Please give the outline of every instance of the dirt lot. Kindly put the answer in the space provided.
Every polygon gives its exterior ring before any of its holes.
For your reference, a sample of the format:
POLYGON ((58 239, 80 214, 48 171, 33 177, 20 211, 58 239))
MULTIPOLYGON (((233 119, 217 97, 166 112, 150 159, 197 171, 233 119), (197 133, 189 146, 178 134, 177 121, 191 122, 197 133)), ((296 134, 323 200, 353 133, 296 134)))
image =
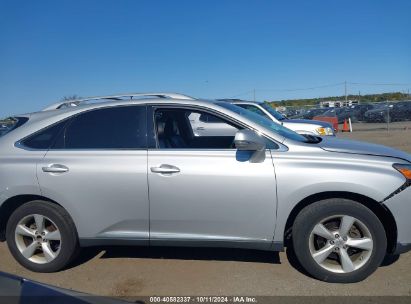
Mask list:
MULTIPOLYGON (((85 250, 81 256, 72 267, 62 272, 53 274, 39 274, 28 271, 16 263, 9 253, 6 244, 2 243, 0 247, 0 270, 63 287, 98 295, 123 296, 178 295, 250 295, 254 296, 275 295, 411 295, 411 253, 404 254, 397 259, 389 259, 368 279, 360 283, 344 285, 323 283, 306 276, 297 267, 291 255, 289 260, 286 253, 261 252, 249 250, 226 249, 176 248, 102 248, 85 250)), ((411 152, 411 123, 398 123, 390 125, 390 131, 384 130, 385 124, 355 124, 353 133, 337 135, 346 138, 363 140, 383 144, 411 152)))
MULTIPOLYGON (((387 124, 381 123, 361 123, 353 124, 353 133, 338 133, 339 137, 358 140, 366 141, 384 145, 392 147, 411 153, 411 122, 399 122, 395 123, 391 123, 387 129, 387 124)), ((340 126, 340 130, 343 128, 340 126)))

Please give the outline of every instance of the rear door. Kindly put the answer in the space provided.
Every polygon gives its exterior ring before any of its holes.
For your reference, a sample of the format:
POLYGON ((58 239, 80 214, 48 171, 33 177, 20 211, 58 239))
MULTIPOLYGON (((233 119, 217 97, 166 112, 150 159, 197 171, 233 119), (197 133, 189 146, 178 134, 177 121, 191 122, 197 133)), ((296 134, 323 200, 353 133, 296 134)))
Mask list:
POLYGON ((74 219, 79 235, 83 242, 88 240, 115 239, 133 240, 137 242, 148 243, 149 227, 149 210, 147 180, 146 117, 146 106, 133 106, 99 108, 85 112, 59 124, 64 124, 53 145, 44 158, 38 165, 37 173, 42 193, 46 196, 61 204, 67 209, 74 219))

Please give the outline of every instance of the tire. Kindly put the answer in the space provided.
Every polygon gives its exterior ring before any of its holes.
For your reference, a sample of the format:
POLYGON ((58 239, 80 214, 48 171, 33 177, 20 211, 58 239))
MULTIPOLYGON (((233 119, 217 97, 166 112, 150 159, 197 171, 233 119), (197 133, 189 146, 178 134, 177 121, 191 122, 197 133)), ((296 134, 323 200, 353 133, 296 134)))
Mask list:
POLYGON ((362 281, 374 272, 381 264, 386 254, 387 240, 384 227, 376 215, 370 210, 361 204, 352 200, 335 198, 316 202, 302 209, 295 219, 292 230, 292 237, 294 252, 299 263, 311 276, 322 281, 338 283, 352 283, 362 281), (344 227, 351 227, 347 234, 344 227), (327 231, 322 230, 324 226, 327 231), (365 247, 360 248, 355 246, 365 247))
POLYGON ((75 226, 70 216, 62 207, 47 201, 36 200, 26 203, 15 210, 10 217, 7 223, 6 232, 7 243, 10 251, 16 260, 23 266, 31 271, 48 273, 61 270, 67 266, 77 254, 79 249, 77 233, 75 226), (45 229, 38 229, 36 223, 42 223, 45 229), (44 231, 43 236, 40 231, 44 231), (22 254, 25 253, 27 257, 22 254))

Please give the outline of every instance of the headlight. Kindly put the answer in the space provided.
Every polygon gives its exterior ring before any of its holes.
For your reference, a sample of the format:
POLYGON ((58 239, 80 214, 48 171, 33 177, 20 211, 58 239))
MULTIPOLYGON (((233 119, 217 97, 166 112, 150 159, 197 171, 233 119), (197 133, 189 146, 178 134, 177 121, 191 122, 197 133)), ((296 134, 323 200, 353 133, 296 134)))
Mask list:
POLYGON ((333 129, 329 127, 320 127, 316 129, 316 131, 319 135, 324 136, 333 136, 334 134, 333 129))
POLYGON ((409 181, 411 181, 411 165, 405 164, 393 164, 393 167, 397 170, 409 181))

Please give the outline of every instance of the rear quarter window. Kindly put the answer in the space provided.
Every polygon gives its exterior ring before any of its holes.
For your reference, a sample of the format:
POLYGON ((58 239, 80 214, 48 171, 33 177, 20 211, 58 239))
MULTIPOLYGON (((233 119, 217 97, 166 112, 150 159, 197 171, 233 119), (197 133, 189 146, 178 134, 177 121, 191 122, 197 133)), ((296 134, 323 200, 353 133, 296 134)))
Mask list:
POLYGON ((32 149, 47 149, 51 148, 54 143, 62 132, 64 128, 68 121, 69 120, 64 120, 39 131, 21 141, 21 144, 25 147, 32 149))

